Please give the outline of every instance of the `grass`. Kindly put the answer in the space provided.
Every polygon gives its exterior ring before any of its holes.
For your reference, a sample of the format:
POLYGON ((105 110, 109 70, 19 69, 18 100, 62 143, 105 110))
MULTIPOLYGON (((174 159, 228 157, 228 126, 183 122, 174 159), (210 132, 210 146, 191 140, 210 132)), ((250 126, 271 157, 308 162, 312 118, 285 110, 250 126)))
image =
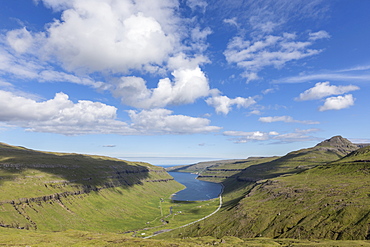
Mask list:
MULTIPOLYGON (((363 240, 370 239, 370 198, 369 194, 370 186, 370 162, 364 162, 370 160, 370 147, 364 148, 338 160, 337 151, 320 147, 291 152, 286 156, 267 162, 262 162, 248 166, 240 172, 222 180, 225 186, 224 206, 217 215, 197 224, 165 234, 160 238, 173 237, 185 237, 210 236, 221 238, 225 236, 234 236, 242 239, 259 237, 274 238, 353 240, 363 240), (258 178, 254 181, 244 179, 249 177, 258 178), (312 160, 308 157, 317 157, 312 160)), ((228 168, 226 164, 223 168, 228 168)), ((237 164, 241 166, 245 164, 237 164)))
POLYGON ((14 227, 31 229, 23 230, 0 227, 0 244, 6 246, 188 246, 218 245, 223 246, 370 246, 370 229, 370 198, 369 194, 370 184, 370 147, 357 150, 346 157, 326 143, 312 148, 295 151, 283 157, 257 158, 222 165, 218 164, 207 168, 203 173, 207 178, 225 184, 224 205, 218 213, 204 220, 183 228, 178 227, 208 215, 218 207, 218 199, 200 202, 173 202, 168 197, 174 192, 183 188, 159 168, 143 163, 127 162, 96 156, 35 152, 21 148, 0 147, 0 199, 0 224, 14 227), (141 238, 166 229, 175 229, 148 239, 141 238), (51 195, 55 196, 50 198, 42 198, 51 195))
POLYGON ((23 148, 0 144, 0 225, 8 227, 47 231, 63 231, 70 229, 104 232, 116 232, 144 228, 146 223, 161 215, 157 204, 161 198, 168 198, 172 194, 184 187, 178 183, 162 168, 139 162, 129 162, 108 157, 74 154, 55 153, 35 151, 23 148))
POLYGON ((284 239, 254 238, 241 239, 236 237, 226 236, 222 238, 206 237, 201 237, 181 239, 176 238, 172 239, 159 240, 151 239, 139 239, 116 233, 101 233, 85 231, 69 230, 58 232, 37 232, 29 231, 23 232, 19 230, 11 229, 0 229, 1 241, 1 246, 34 246, 43 247, 48 246, 62 247, 109 246, 128 246, 133 247, 137 246, 144 247, 171 247, 179 246, 186 247, 215 245, 229 247, 247 246, 262 247, 277 246, 284 247, 303 246, 312 247, 326 247, 330 246, 341 247, 345 247, 370 246, 370 242, 361 240, 353 241, 310 240, 284 239))
POLYGON ((162 168, 139 162, 129 162, 107 157, 84 155, 42 152, 0 144, 0 219, 1 229, 0 243, 23 245, 22 239, 27 239, 30 243, 39 245, 58 242, 55 238, 44 237, 48 235, 63 238, 63 234, 66 239, 61 242, 66 246, 76 243, 96 244, 100 241, 105 242, 109 240, 99 240, 93 237, 87 241, 84 237, 94 235, 117 239, 117 236, 111 233, 121 233, 118 238, 136 236, 141 237, 150 235, 157 231, 175 228, 208 215, 218 207, 218 201, 190 202, 183 203, 170 201, 170 196, 184 187, 172 179, 162 168))

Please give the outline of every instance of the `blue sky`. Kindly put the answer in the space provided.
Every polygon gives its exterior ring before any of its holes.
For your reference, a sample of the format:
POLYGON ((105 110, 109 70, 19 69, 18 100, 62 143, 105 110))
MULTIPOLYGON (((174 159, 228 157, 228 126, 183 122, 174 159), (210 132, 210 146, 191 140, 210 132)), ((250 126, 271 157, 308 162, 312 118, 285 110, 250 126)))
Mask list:
POLYGON ((129 160, 144 161, 157 165, 186 164, 207 160, 279 155, 310 146, 335 135, 340 135, 354 142, 370 142, 369 122, 370 38, 370 2, 362 0, 325 1, 321 0, 232 0, 228 1, 184 0, 0 0, 0 141, 39 150, 106 155, 129 160))

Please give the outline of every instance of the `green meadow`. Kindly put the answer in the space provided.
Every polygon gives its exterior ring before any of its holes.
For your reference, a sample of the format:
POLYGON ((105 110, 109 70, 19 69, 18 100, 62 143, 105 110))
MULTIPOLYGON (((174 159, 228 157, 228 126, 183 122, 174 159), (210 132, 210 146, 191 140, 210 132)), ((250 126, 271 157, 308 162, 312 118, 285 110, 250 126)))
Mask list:
MULTIPOLYGON (((222 183, 225 187, 222 197, 223 204, 220 210, 213 214, 221 202, 218 198, 208 201, 186 202, 170 200, 171 195, 184 188, 162 168, 139 162, 129 162, 106 157, 75 154, 47 153, 1 144, 0 152, 0 245, 5 246, 207 246, 211 245, 232 246, 370 246, 370 178, 370 146, 359 148, 344 138, 335 137, 311 148, 294 151, 282 157, 254 157, 242 160, 203 164, 199 179, 222 183), (204 216, 210 216, 200 221, 204 216)), ((193 168, 184 166, 186 173, 193 168)))

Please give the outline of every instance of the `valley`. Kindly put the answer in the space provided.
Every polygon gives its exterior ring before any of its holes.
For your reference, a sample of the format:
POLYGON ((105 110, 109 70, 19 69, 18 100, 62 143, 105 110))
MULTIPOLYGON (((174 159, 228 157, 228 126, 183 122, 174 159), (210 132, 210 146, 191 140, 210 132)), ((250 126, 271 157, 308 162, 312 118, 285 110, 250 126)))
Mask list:
POLYGON ((166 171, 187 172, 196 172, 200 180, 222 183, 224 190, 221 197, 206 201, 182 202, 171 200, 171 195, 185 188, 162 168, 141 162, 130 162, 107 157, 86 155, 42 152, 4 144, 0 144, 0 243, 6 246, 23 246, 27 245, 46 246, 87 246, 202 246, 206 245, 241 246, 370 246, 370 176, 370 146, 354 144, 339 136, 335 136, 312 147, 291 152, 282 157, 251 157, 246 159, 211 162, 171 168, 166 171))

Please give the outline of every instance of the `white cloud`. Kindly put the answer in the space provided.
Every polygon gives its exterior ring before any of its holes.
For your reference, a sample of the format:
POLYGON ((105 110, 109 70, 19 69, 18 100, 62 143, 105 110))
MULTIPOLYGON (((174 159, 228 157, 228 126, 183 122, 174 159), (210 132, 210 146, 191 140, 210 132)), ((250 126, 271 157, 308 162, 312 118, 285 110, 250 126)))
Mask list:
POLYGON ((260 17, 252 16, 249 20, 250 25, 251 25, 254 30, 258 30, 257 33, 272 33, 276 28, 282 24, 281 22, 276 22, 268 20, 265 20, 261 22, 260 17))
POLYGON ((218 113, 222 113, 226 115, 229 113, 232 108, 233 105, 235 105, 239 108, 244 107, 242 108, 246 108, 256 103, 256 101, 251 97, 245 98, 241 97, 237 97, 233 99, 230 98, 226 96, 217 96, 219 95, 208 98, 206 101, 207 104, 215 108, 216 112, 218 113))
POLYGON ((191 46, 193 49, 193 50, 199 52, 197 53, 201 53, 205 51, 208 47, 206 40, 208 36, 208 35, 212 34, 212 30, 208 27, 202 29, 198 26, 191 30, 191 38, 193 42, 192 42, 191 46))
POLYGON ((314 128, 310 128, 312 129, 304 129, 306 130, 297 129, 293 132, 292 133, 288 133, 282 134, 272 139, 276 140, 278 141, 274 144, 287 143, 297 142, 308 141, 317 140, 318 138, 313 137, 307 134, 320 131, 321 130, 314 128))
POLYGON ((189 7, 194 11, 198 8, 200 8, 203 12, 205 11, 207 6, 208 6, 208 4, 206 0, 187 0, 186 2, 189 7))
POLYGON ((267 94, 275 92, 276 88, 268 88, 270 89, 263 90, 262 93, 266 95, 267 94))
POLYGON ((28 32, 26 28, 21 28, 23 29, 18 29, 10 31, 7 34, 7 41, 14 50, 19 53, 22 53, 29 49, 33 42, 33 38, 31 34, 31 33, 28 32))
POLYGON ((328 32, 327 32, 323 30, 320 31, 312 33, 309 33, 309 40, 316 41, 314 40, 322 39, 326 38, 326 39, 331 37, 328 32))
POLYGON ((235 16, 234 18, 226 19, 223 20, 224 23, 238 27, 239 26, 237 20, 237 19, 235 16))
POLYGON ((298 98, 295 99, 299 101, 312 100, 319 99, 332 95, 337 95, 346 93, 352 91, 358 90, 360 88, 359 87, 352 85, 344 86, 340 86, 330 85, 330 82, 326 81, 328 82, 320 82, 315 84, 315 86, 307 90, 300 94, 298 98))
POLYGON ((320 122, 308 120, 296 120, 294 119, 290 116, 277 116, 271 117, 271 116, 269 117, 260 117, 259 120, 261 122, 269 123, 276 122, 280 122, 278 121, 289 123, 294 123, 311 124, 319 124, 320 122))
POLYGON ((92 134, 103 134, 138 135, 161 134, 183 134, 204 133, 218 131, 221 127, 210 126, 210 120, 203 118, 197 118, 181 115, 172 115, 171 111, 164 109, 156 109, 149 111, 143 111, 138 113, 135 111, 128 111, 131 118, 131 124, 117 120, 117 108, 98 102, 83 100, 73 103, 65 93, 57 93, 54 98, 46 101, 38 102, 32 99, 21 96, 5 91, 0 91, 0 121, 9 125, 22 127, 28 131, 39 132, 55 133, 67 135, 92 134))
POLYGON ((37 78, 38 74, 38 71, 42 69, 43 66, 36 62, 32 59, 25 57, 27 56, 21 55, 17 56, 12 54, 7 50, 2 47, 0 47, 0 74, 11 75, 12 75, 18 78, 22 78, 33 79, 37 78))
POLYGON ((168 78, 161 79, 158 83, 157 87, 152 89, 147 88, 146 83, 142 78, 136 77, 122 77, 116 84, 112 90, 114 97, 119 97, 124 104, 139 108, 143 108, 147 109, 150 108, 163 107, 169 105, 176 105, 194 103, 198 98, 208 96, 211 92, 209 87, 208 80, 199 67, 192 69, 181 69, 175 70, 172 74, 174 79, 172 81, 168 78))
MULTIPOLYGON (((99 72, 108 72, 129 74, 134 70, 138 70, 151 73, 163 72, 163 69, 170 58, 185 50, 194 49, 205 49, 204 39, 211 33, 209 28, 201 29, 197 26, 193 28, 188 20, 181 18, 178 11, 179 5, 178 1, 170 0, 144 0, 140 1, 122 0, 93 0, 89 1, 69 0, 56 1, 52 0, 38 0, 54 10, 62 12, 60 20, 55 20, 47 25, 44 32, 33 33, 34 43, 38 43, 27 51, 35 56, 54 61, 70 72, 88 73, 99 72), (181 42, 191 35, 194 42, 187 47, 181 42)), ((10 44, 14 49, 25 51, 31 35, 25 28, 8 32, 10 44)), ((203 6, 207 2, 189 1, 190 6, 203 6)))
POLYGON ((73 74, 55 70, 37 58, 24 54, 15 55, 5 49, 0 48, 0 75, 3 74, 8 75, 12 78, 15 78, 18 82, 20 78, 21 79, 30 80, 28 79, 37 80, 43 82, 66 82, 73 83, 90 86, 94 88, 106 88, 107 86, 104 82, 96 81, 89 76, 84 75, 77 76, 73 74))
POLYGON ((367 65, 361 65, 354 67, 331 71, 328 71, 324 73, 303 73, 297 76, 293 76, 279 79, 272 82, 276 83, 299 83, 317 81, 343 81, 364 82, 368 82, 370 79, 369 70, 370 72, 370 66, 366 64, 367 65))
MULTIPOLYGON (((62 22, 56 21, 47 29, 48 35, 46 47, 46 53, 57 56, 67 70, 72 71, 85 70, 89 72, 102 71, 122 72, 126 73, 131 69, 150 71, 156 66, 161 65, 175 49, 177 38, 173 33, 166 32, 161 24, 147 12, 143 12, 138 6, 134 6, 126 1, 113 1, 110 6, 107 1, 98 1, 74 1, 73 9, 65 10, 62 16, 62 22)), ((172 19, 172 15, 166 15, 172 19)))
MULTIPOLYGON (((267 67, 272 66, 278 69, 283 67, 287 62, 301 59, 318 54, 322 50, 310 49, 309 46, 313 45, 313 40, 303 41, 297 41, 297 36, 292 33, 285 33, 280 36, 269 35, 261 37, 257 40, 253 41, 245 40, 241 37, 236 37, 230 41, 224 54, 228 62, 236 65, 244 70, 243 76, 247 78, 247 82, 258 79, 258 72, 267 67)), ((320 38, 317 34, 315 37, 320 38)))
MULTIPOLYGON (((121 98, 122 103, 144 109, 192 103, 199 98, 208 96, 211 92, 208 80, 199 65, 209 62, 207 57, 201 55, 207 47, 206 38, 212 32, 210 28, 202 28, 190 20, 181 19, 178 10, 179 1, 169 0, 144 0, 140 1, 122 0, 93 0, 89 1, 69 0, 56 1, 52 0, 38 0, 37 2, 62 13, 60 20, 55 20, 47 25, 44 32, 33 33, 29 32, 24 28, 7 32, 7 43, 14 51, 3 50, 3 55, 0 50, 0 72, 10 74, 16 78, 33 79, 43 82, 64 81, 86 85, 105 90, 110 90, 114 96, 121 98), (136 76, 141 72, 164 76, 159 81, 157 87, 149 88, 144 80, 136 76), (91 78, 108 78, 107 82, 97 81, 91 78), (55 69, 60 67, 64 70, 55 69)), ((205 7, 207 3, 203 1, 187 1, 191 7, 205 7)))
POLYGON ((277 132, 270 132, 272 133, 257 131, 253 132, 233 131, 226 131, 223 133, 225 136, 229 136, 236 137, 238 138, 234 141, 237 143, 243 143, 251 141, 263 141, 267 140, 271 138, 270 136, 271 134, 274 135, 275 136, 277 132))
POLYGON ((351 74, 341 74, 337 73, 333 72, 335 73, 322 73, 307 75, 303 75, 295 76, 284 78, 277 80, 274 81, 274 83, 296 83, 309 82, 315 80, 330 80, 343 81, 347 81, 351 80, 352 81, 363 82, 367 82, 370 80, 370 76, 367 74, 355 74, 357 75, 351 74))
POLYGON ((151 110, 144 110, 138 113, 132 110, 128 111, 133 123, 134 128, 140 132, 144 133, 161 134, 183 134, 196 133, 213 132, 218 131, 220 127, 213 126, 209 126, 210 120, 203 118, 196 118, 188 116, 180 115, 171 115, 172 111, 165 109, 153 109, 151 110))
POLYGON ((115 120, 117 108, 97 102, 87 101, 82 100, 74 103, 68 99, 68 95, 61 93, 57 93, 53 99, 41 102, 37 102, 31 99, 15 95, 12 93, 4 91, 0 91, 0 105, 2 105, 0 112, 0 121, 25 128, 29 131, 44 132, 59 133, 68 135, 73 134, 81 134, 95 132, 103 132, 111 128, 118 127, 123 130, 128 127, 126 124, 115 120))
POLYGON ((350 107, 350 106, 354 105, 354 100, 355 100, 351 94, 346 94, 348 95, 333 97, 327 98, 323 106, 319 107, 319 111, 336 110, 338 110, 350 107))
POLYGON ((0 78, 0 87, 3 88, 13 88, 13 85, 11 83, 4 81, 3 82, 0 78))
POLYGON ((261 115, 262 114, 260 110, 252 110, 248 115, 248 116, 253 115, 261 115))
POLYGON ((319 129, 308 129, 304 130, 296 129, 294 132, 290 133, 281 134, 275 131, 266 132, 258 131, 251 132, 235 131, 227 131, 223 132, 224 135, 234 137, 230 139, 236 143, 246 143, 252 141, 278 141, 274 143, 278 143, 297 142, 303 141, 307 141, 317 139, 313 137, 308 135, 307 134, 319 131, 319 129))

